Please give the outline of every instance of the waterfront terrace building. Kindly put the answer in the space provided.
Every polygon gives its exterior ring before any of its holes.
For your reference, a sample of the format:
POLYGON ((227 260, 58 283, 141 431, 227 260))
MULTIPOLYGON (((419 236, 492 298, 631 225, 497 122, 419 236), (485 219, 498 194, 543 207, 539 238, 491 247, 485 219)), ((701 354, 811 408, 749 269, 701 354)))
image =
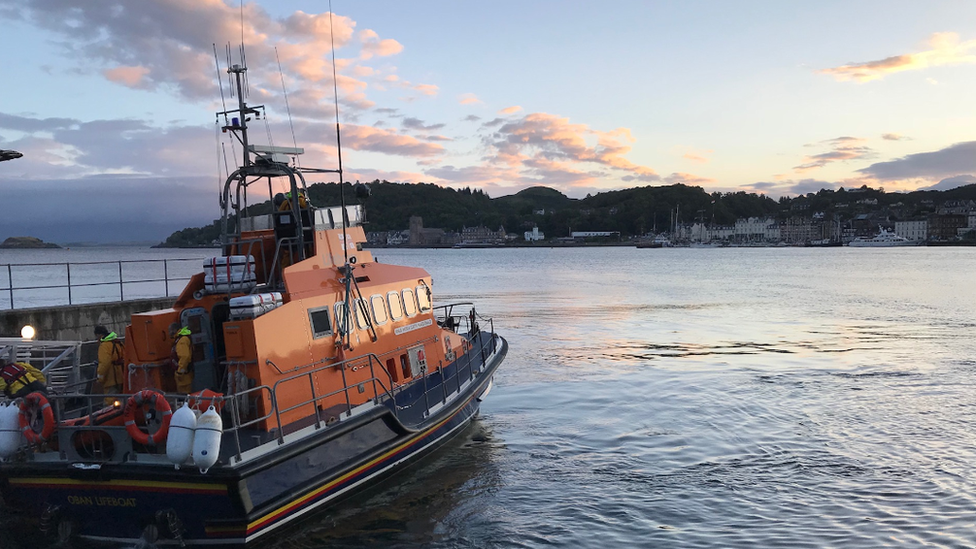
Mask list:
POLYGON ((895 234, 909 240, 921 242, 927 240, 928 230, 928 221, 924 219, 922 220, 895 221, 895 234))
POLYGON ((968 215, 958 214, 934 214, 928 217, 928 236, 930 240, 941 241, 947 241, 956 239, 960 229, 966 228, 968 223, 968 215))
POLYGON ((816 240, 822 239, 822 221, 817 221, 811 218, 795 216, 787 219, 781 226, 781 237, 782 241, 790 244, 804 244, 816 240))
POLYGON ((739 243, 754 242, 779 242, 781 237, 781 232, 779 224, 774 218, 766 217, 761 218, 757 217, 749 217, 736 220, 734 231, 734 240, 739 243))

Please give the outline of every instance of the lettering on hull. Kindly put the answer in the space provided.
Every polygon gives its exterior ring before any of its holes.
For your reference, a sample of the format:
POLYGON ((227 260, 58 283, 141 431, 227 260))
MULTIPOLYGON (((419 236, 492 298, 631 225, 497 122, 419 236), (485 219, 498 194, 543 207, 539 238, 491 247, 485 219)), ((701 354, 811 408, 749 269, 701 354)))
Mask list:
POLYGON ((432 323, 432 319, 427 319, 422 321, 404 326, 396 328, 394 331, 395 335, 399 335, 413 331, 419 329, 430 326, 432 323))

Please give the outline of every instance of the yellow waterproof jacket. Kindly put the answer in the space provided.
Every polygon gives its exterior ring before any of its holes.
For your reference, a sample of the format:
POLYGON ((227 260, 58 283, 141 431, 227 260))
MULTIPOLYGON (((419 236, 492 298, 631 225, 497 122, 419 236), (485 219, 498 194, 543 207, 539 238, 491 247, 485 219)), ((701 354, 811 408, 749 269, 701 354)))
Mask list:
POLYGON ((192 358, 192 350, 191 345, 190 330, 184 327, 177 334, 173 352, 178 374, 185 374, 189 372, 192 358))
POLYGON ((123 381, 124 350, 122 343, 118 340, 116 332, 112 332, 107 336, 101 339, 98 349, 98 360, 97 375, 99 383, 104 387, 115 386, 121 386, 123 381))
POLYGON ((38 369, 27 363, 22 362, 18 362, 14 364, 26 370, 25 374, 17 379, 11 381, 9 385, 6 380, 0 377, 0 391, 9 395, 13 395, 22 390, 25 386, 34 381, 38 381, 42 383, 46 382, 44 374, 38 369))
MULTIPOLYGON (((286 194, 286 199, 279 207, 279 211, 287 211, 292 209, 291 202, 291 194, 290 192, 286 194)), ((306 198, 303 194, 299 193, 299 208, 304 209, 308 207, 308 203, 306 198)))

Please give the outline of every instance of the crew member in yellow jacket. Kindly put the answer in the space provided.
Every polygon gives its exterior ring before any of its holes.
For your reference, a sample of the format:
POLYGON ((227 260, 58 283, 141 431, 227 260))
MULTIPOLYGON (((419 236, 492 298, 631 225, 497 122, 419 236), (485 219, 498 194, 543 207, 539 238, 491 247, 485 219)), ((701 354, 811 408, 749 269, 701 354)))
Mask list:
POLYGON ((44 374, 38 369, 26 362, 9 362, 0 358, 0 389, 7 397, 12 399, 24 397, 33 392, 46 393, 45 378, 44 374))
MULTIPOLYGON (((122 343, 115 332, 109 332, 105 326, 95 326, 94 333, 99 339, 98 355, 97 378, 104 394, 121 394, 123 389, 123 382, 124 348, 122 343)), ((115 398, 108 397, 104 401, 110 405, 115 398)))
POLYGON ((172 359, 176 367, 175 378, 178 392, 189 394, 192 390, 193 381, 192 358, 191 332, 189 328, 184 326, 181 329, 179 324, 173 323, 170 327, 170 336, 173 340, 172 359))

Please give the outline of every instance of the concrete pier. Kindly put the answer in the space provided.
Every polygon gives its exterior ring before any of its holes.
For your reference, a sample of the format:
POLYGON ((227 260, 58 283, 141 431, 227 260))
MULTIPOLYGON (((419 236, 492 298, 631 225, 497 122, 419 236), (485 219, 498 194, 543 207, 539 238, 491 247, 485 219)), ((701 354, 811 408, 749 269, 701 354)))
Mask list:
POLYGON ((134 313, 171 308, 177 297, 159 298, 114 302, 7 310, 0 311, 0 337, 20 337, 22 326, 31 325, 36 329, 36 340, 58 341, 62 340, 81 341, 89 341, 95 339, 93 328, 97 325, 103 325, 123 338, 125 326, 129 324, 131 315, 134 313))

